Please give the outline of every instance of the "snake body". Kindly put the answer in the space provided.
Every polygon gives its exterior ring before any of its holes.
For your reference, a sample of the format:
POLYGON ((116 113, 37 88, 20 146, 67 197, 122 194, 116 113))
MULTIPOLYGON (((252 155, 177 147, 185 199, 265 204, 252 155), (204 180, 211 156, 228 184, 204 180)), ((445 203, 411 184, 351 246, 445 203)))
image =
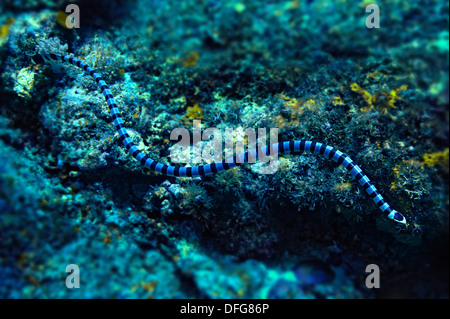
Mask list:
MULTIPOLYGON (((82 61, 70 56, 66 56, 55 54, 36 54, 32 58, 35 63, 41 64, 47 62, 51 63, 66 62, 76 66, 86 71, 96 82, 100 88, 108 105, 121 142, 130 154, 138 161, 146 167, 156 172, 166 175, 178 177, 198 177, 216 173, 230 169, 234 167, 258 158, 258 152, 254 150, 246 152, 219 162, 214 162, 210 164, 191 167, 182 167, 167 165, 156 161, 150 158, 139 150, 128 134, 119 110, 111 91, 106 83, 96 71, 87 64, 82 61)), ((392 209, 361 169, 358 165, 354 164, 350 157, 333 147, 318 142, 302 140, 275 143, 261 149, 262 154, 278 154, 307 151, 323 155, 336 162, 350 172, 384 214, 390 219, 402 224, 406 224, 406 220, 404 216, 396 210, 392 209)))

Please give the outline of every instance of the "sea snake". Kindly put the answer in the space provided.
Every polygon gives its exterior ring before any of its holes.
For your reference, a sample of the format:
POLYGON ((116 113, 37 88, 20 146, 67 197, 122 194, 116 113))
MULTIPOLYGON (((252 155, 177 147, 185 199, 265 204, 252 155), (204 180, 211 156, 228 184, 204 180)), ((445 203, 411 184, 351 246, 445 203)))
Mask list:
MULTIPOLYGON (((194 177, 203 176, 216 173, 230 169, 248 162, 249 158, 255 159, 259 156, 256 150, 246 152, 231 158, 210 164, 191 167, 179 167, 167 165, 153 160, 140 151, 134 143, 128 134, 116 103, 111 91, 105 82, 95 70, 82 61, 70 56, 65 56, 54 54, 37 54, 31 57, 35 63, 40 64, 47 62, 51 63, 60 62, 67 62, 84 70, 91 75, 100 88, 105 98, 108 105, 118 133, 120 140, 131 155, 138 161, 146 167, 156 172, 170 176, 183 177, 194 177)), ((349 171, 388 218, 402 224, 407 224, 406 220, 404 216, 396 210, 392 209, 368 178, 362 171, 347 155, 332 147, 321 143, 303 140, 274 143, 270 146, 272 150, 271 154, 280 154, 292 152, 300 152, 307 151, 324 155, 333 160, 349 171)), ((266 146, 264 152, 270 151, 266 146)))

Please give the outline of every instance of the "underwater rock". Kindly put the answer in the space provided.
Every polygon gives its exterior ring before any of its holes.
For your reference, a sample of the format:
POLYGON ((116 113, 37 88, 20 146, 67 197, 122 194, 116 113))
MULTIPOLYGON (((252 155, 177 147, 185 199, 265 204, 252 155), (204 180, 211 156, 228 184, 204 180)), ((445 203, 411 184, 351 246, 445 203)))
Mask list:
POLYGON ((303 286, 318 284, 332 281, 335 275, 333 271, 328 264, 319 260, 309 260, 303 262, 295 268, 294 272, 299 284, 303 286))
POLYGON ((16 75, 16 73, 12 74, 12 75, 14 82, 14 91, 20 96, 18 97, 27 98, 31 98, 30 94, 34 86, 34 81, 35 73, 32 67, 22 68, 16 75))
POLYGON ((268 298, 275 299, 310 299, 315 298, 313 294, 303 291, 300 286, 296 282, 283 279, 279 279, 270 289, 268 294, 268 298))
POLYGON ((184 189, 178 184, 171 184, 168 188, 168 190, 174 197, 178 199, 183 193, 184 189))
POLYGON ((255 0, 226 2, 213 0, 121 1, 76 1, 81 11, 81 28, 69 30, 58 24, 57 13, 68 1, 56 0, 5 1, 0 2, 0 179, 0 298, 200 298, 371 298, 375 296, 353 274, 364 271, 367 255, 384 269, 382 288, 389 291, 390 279, 418 283, 406 297, 448 297, 448 259, 448 1, 434 1, 428 9, 421 1, 388 1, 381 6, 381 28, 368 30, 364 23, 366 1, 271 1, 263 4, 255 0), (190 179, 163 176, 145 169, 121 145, 112 116, 95 79, 74 66, 55 63, 53 68, 47 64, 32 64, 30 56, 38 52, 70 54, 92 67, 107 82, 131 139, 148 158, 170 164, 170 131, 179 126, 191 129, 190 121, 201 116, 203 128, 278 128, 280 140, 311 139, 335 146, 351 156, 395 207, 409 217, 408 229, 397 229, 383 220, 346 171, 323 158, 306 154, 281 157, 276 175, 260 175, 256 165, 245 165, 220 174, 190 179), (60 289, 68 259, 80 265, 85 290, 60 289), (180 271, 191 277, 189 290, 181 282, 180 271), (177 253, 168 252, 175 245, 177 253))

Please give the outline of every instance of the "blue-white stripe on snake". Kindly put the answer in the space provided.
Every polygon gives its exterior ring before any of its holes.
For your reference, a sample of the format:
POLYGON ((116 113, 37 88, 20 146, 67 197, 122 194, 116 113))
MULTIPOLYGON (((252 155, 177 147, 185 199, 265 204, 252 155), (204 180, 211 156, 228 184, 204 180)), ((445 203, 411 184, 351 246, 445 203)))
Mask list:
MULTIPOLYGON (((121 142, 132 156, 142 164, 148 168, 159 173, 172 176, 183 177, 194 177, 203 176, 220 172, 243 164, 258 158, 258 152, 255 150, 249 151, 231 158, 214 163, 191 167, 180 167, 167 165, 153 160, 140 151, 131 139, 126 130, 125 125, 117 105, 108 86, 98 73, 87 64, 73 57, 54 54, 36 54, 32 58, 35 63, 40 63, 56 61, 69 63, 83 69, 92 76, 100 88, 105 98, 108 105, 121 142)), ((387 217, 399 223, 406 225, 406 219, 402 214, 391 208, 360 168, 345 154, 334 148, 321 143, 303 140, 275 143, 269 146, 272 149, 266 147, 261 149, 262 154, 280 154, 291 152, 300 152, 307 151, 324 155, 335 161, 341 166, 348 170, 359 183, 387 217)))

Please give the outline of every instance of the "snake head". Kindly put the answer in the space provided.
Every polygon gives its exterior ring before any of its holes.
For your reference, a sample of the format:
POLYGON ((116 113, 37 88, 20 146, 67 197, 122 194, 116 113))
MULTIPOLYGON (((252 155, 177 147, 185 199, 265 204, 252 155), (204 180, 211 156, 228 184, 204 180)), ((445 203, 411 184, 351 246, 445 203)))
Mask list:
POLYGON ((393 211, 388 215, 388 218, 392 219, 397 222, 405 225, 407 224, 406 219, 402 214, 395 210, 391 210, 393 211))

